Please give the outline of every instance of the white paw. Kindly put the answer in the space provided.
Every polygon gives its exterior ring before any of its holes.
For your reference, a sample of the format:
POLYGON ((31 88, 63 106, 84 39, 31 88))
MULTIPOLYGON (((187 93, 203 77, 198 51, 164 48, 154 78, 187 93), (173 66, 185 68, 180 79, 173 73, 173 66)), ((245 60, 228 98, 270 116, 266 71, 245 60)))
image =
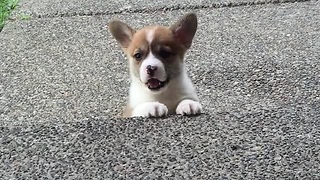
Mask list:
POLYGON ((149 103, 144 103, 138 106, 133 110, 132 114, 133 118, 134 116, 151 117, 162 117, 167 115, 168 114, 168 110, 167 106, 161 103, 157 102, 147 102, 149 103))
POLYGON ((184 100, 182 100, 178 105, 176 109, 176 114, 185 115, 193 115, 200 114, 202 110, 202 107, 200 103, 192 100, 186 99, 184 100))

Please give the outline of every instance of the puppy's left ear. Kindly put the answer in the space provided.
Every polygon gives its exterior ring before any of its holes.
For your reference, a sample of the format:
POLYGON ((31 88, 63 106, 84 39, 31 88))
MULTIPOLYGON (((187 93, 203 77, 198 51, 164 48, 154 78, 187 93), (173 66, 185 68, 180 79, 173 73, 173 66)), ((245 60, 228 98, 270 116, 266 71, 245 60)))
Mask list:
POLYGON ((170 27, 170 31, 171 29, 173 33, 176 40, 177 40, 184 46, 188 49, 191 45, 192 44, 192 40, 196 32, 197 28, 197 19, 196 14, 192 13, 188 13, 180 19, 180 20, 170 27))
POLYGON ((118 42, 121 46, 123 48, 127 48, 130 44, 132 39, 135 32, 135 30, 128 25, 120 21, 114 20, 115 21, 111 21, 108 25, 108 27, 110 31, 113 36, 118 42))

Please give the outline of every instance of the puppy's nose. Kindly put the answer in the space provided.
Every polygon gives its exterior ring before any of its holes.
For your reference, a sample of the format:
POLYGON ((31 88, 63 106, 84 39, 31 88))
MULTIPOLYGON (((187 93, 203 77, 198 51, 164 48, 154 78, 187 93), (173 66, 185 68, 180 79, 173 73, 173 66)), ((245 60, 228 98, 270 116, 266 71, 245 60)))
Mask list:
POLYGON ((155 71, 157 70, 157 67, 155 66, 148 65, 146 69, 147 69, 147 74, 151 76, 153 76, 155 71))

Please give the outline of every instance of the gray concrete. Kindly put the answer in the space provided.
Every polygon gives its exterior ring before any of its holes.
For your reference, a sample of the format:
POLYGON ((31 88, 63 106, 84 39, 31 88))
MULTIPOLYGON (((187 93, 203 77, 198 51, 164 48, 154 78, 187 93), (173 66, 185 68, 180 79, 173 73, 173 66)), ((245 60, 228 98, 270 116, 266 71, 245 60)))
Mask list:
POLYGON ((309 119, 301 118, 302 113, 289 109, 281 109, 244 113, 240 113, 238 117, 228 112, 219 113, 212 115, 204 115, 194 118, 143 119, 126 120, 105 118, 100 116, 86 121, 59 124, 51 123, 35 123, 29 126, 1 127, 1 143, 0 150, 1 154, 0 175, 6 179, 37 179, 41 178, 56 179, 152 179, 160 178, 167 179, 296 179, 319 179, 319 139, 320 133, 318 121, 313 117, 309 119))
MULTIPOLYGON (((33 18, 28 21, 14 21, 9 23, 0 34, 0 51, 0 116, 1 120, 0 143, 1 164, 0 176, 9 179, 24 177, 31 179, 42 176, 57 179, 54 177, 84 179, 94 176, 98 179, 121 177, 127 178, 184 177, 188 179, 205 179, 216 177, 231 179, 283 178, 296 179, 319 179, 320 115, 320 3, 316 1, 308 2, 272 4, 220 8, 203 8, 147 13, 95 13, 89 16, 63 16, 50 14, 50 7, 42 18, 33 18), (199 27, 193 47, 189 52, 186 60, 190 75, 196 86, 205 111, 201 116, 185 118, 175 116, 163 119, 121 119, 117 117, 125 101, 128 85, 128 75, 121 70, 127 67, 125 60, 115 41, 105 27, 109 20, 115 18, 122 19, 137 28, 147 24, 171 24, 179 16, 190 11, 195 11, 199 18, 199 27)), ((65 12, 73 12, 72 7, 65 12)), ((84 4, 82 8, 91 8, 84 4)), ((36 12, 35 7, 30 10, 36 12)))
POLYGON ((245 5, 255 4, 274 3, 285 2, 306 1, 304 0, 200 0, 202 1, 194 0, 162 0, 158 1, 148 0, 97 0, 93 1, 95 2, 83 0, 57 0, 53 1, 49 0, 21 0, 20 5, 17 10, 14 14, 18 16, 21 14, 27 14, 33 17, 49 17, 64 16, 87 15, 111 14, 123 12, 151 12, 158 11, 179 9, 198 8, 223 7, 245 5))

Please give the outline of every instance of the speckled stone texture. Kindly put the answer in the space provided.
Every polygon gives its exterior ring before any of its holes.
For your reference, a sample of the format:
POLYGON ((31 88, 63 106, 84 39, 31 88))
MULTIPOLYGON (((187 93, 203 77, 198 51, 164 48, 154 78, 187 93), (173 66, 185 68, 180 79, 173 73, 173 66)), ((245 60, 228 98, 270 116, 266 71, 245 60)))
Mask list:
MULTIPOLYGON (((169 11, 110 13, 94 13, 78 16, 51 13, 48 7, 48 15, 32 17, 29 21, 13 21, 8 23, 0 34, 0 178, 5 179, 176 179, 320 179, 320 28, 320 1, 282 3, 232 7, 184 9, 169 11), (153 24, 169 25, 186 12, 195 11, 199 19, 199 28, 193 45, 186 58, 186 63, 204 108, 204 114, 194 117, 173 116, 162 119, 122 119, 118 117, 125 102, 129 83, 125 58, 115 41, 105 27, 109 20, 116 18, 121 19, 136 27, 153 24)), ((90 7, 86 2, 82 8, 90 7)), ((38 13, 35 6, 31 11, 38 13)), ((143 7, 150 8, 146 3, 143 7)))
POLYGON ((168 11, 186 9, 199 9, 217 7, 227 7, 242 6, 260 4, 275 3, 298 2, 303 2, 309 0, 161 0, 157 1, 149 0, 97 0, 93 1, 81 0, 57 0, 53 1, 49 0, 21 0, 17 9, 13 16, 18 19, 21 14, 25 15, 29 15, 32 17, 49 17, 66 16, 89 15, 114 14, 126 12, 147 12, 151 13, 157 11, 168 11))
POLYGON ((1 159, 0 172, 3 177, 17 179, 21 178, 36 179, 45 177, 49 179, 119 179, 154 179, 158 178, 169 179, 211 179, 215 178, 226 179, 303 179, 319 179, 319 139, 320 133, 318 120, 314 116, 309 116, 310 119, 301 119, 302 114, 293 109, 286 109, 282 109, 245 113, 240 113, 236 116, 228 112, 218 113, 214 115, 202 115, 196 118, 171 117, 166 119, 114 119, 97 117, 80 122, 58 124, 50 123, 43 124, 35 123, 29 126, 14 126, 1 128, 1 159))

